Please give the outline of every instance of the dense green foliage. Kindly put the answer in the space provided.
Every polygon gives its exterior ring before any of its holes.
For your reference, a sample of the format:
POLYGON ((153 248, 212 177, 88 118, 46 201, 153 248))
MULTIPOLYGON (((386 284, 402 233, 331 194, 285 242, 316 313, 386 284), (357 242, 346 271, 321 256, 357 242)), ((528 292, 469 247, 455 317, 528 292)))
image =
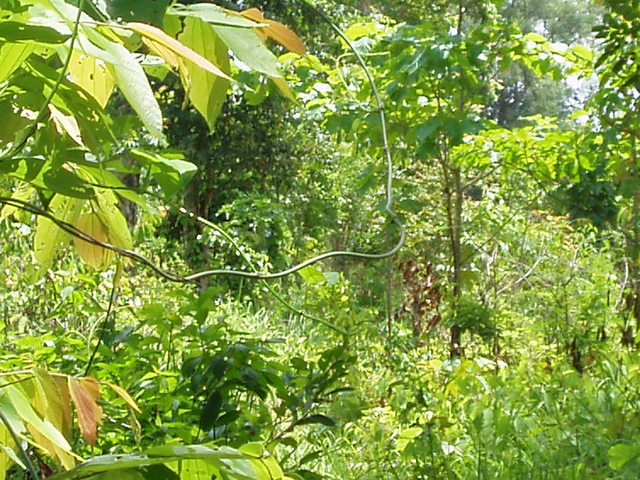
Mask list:
POLYGON ((640 164, 638 153, 638 1, 368 0, 328 2, 223 1, 219 2, 0 0, 0 478, 191 479, 636 479, 640 474, 640 164), (313 264, 272 276, 328 250, 338 251, 313 264), (393 249, 406 228, 406 243, 392 256, 393 249), (384 163, 391 153, 392 176, 384 163))

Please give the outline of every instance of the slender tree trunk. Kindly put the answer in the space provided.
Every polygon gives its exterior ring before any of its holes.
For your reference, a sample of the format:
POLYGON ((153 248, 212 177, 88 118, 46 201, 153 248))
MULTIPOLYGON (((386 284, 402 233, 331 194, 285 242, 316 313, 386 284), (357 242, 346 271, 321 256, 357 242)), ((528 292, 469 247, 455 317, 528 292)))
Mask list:
MULTIPOLYGON (((463 189, 461 171, 459 167, 451 167, 446 157, 441 159, 441 166, 443 177, 443 187, 445 199, 448 239, 450 244, 453 274, 452 279, 453 287, 452 310, 455 314, 458 309, 460 299, 462 295, 462 285, 461 287, 463 264, 461 243, 462 227, 463 189)), ((458 357, 462 355, 462 328, 458 325, 453 325, 450 330, 450 357, 458 357)))

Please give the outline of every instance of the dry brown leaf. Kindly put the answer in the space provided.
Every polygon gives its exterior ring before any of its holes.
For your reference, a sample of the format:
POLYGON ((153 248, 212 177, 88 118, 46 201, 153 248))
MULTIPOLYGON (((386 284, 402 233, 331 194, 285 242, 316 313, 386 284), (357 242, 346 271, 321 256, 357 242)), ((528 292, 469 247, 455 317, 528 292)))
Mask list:
POLYGON ((96 403, 99 396, 99 383, 94 379, 89 377, 78 379, 69 377, 69 391, 74 404, 76 408, 78 424, 83 437, 89 444, 95 445, 97 437, 97 426, 102 423, 101 419, 102 415, 102 408, 96 403))
POLYGON ((259 23, 266 24, 266 27, 261 27, 255 29, 264 41, 264 36, 272 39, 284 47, 293 52, 302 55, 306 54, 306 50, 302 41, 292 30, 285 25, 279 22, 265 18, 262 12, 256 8, 252 8, 241 12, 244 17, 259 23))

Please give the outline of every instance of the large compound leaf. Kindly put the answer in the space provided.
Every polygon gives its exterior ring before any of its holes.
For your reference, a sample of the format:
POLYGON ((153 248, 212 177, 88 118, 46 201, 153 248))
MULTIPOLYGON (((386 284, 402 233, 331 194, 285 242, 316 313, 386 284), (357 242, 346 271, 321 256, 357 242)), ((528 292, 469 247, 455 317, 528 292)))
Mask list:
MULTIPOLYGON (((224 78, 210 73, 200 68, 194 62, 186 62, 184 70, 189 98, 194 107, 202 114, 211 130, 213 130, 216 119, 222 108, 230 82, 224 78)), ((199 19, 190 17, 185 19, 185 25, 183 33, 179 37, 181 41, 190 46, 194 50, 212 62, 220 66, 223 71, 229 72, 229 58, 226 47, 210 25, 199 19)))

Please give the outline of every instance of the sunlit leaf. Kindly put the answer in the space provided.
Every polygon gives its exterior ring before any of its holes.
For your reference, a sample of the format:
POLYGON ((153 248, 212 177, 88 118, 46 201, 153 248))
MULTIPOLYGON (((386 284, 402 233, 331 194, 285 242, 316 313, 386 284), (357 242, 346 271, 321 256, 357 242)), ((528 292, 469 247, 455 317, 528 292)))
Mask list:
POLYGON ((72 55, 68 69, 69 77, 71 81, 78 85, 90 95, 104 108, 109 100, 115 85, 115 80, 112 75, 101 60, 74 49, 72 55))
MULTIPOLYGON (((225 79, 199 68, 197 64, 187 61, 184 66, 185 85, 191 102, 194 106, 205 118, 210 129, 213 130, 216 119, 222 108, 230 82, 225 79)), ((229 71, 229 58, 226 47, 210 25, 196 18, 186 18, 184 29, 179 38, 197 52, 203 56, 219 65, 225 73, 229 71)))
POLYGON ((125 25, 142 36, 143 42, 149 47, 151 51, 164 58, 170 64, 175 67, 179 66, 175 56, 189 61, 212 74, 227 79, 231 79, 215 65, 201 55, 174 38, 157 28, 152 26, 138 23, 129 23, 125 25), (164 57, 168 49, 173 55, 164 57))

